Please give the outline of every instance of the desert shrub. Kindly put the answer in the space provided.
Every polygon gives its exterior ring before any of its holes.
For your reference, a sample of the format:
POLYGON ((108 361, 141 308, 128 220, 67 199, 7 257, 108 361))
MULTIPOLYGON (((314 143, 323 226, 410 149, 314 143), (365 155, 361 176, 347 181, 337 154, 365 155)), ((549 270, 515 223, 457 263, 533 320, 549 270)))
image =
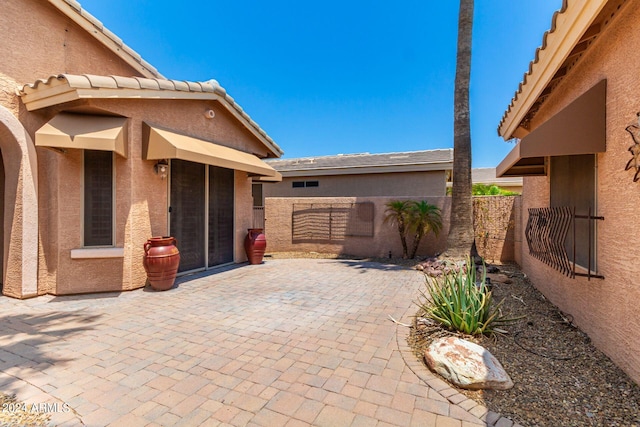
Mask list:
POLYGON ((476 268, 468 259, 465 267, 451 270, 439 277, 432 277, 426 276, 426 292, 421 290, 422 300, 417 303, 424 312, 426 317, 430 318, 450 329, 470 335, 489 334, 496 332, 505 332, 498 327, 518 319, 506 318, 500 309, 505 300, 493 305, 492 292, 485 283, 486 275, 486 269, 483 264, 481 277, 477 281, 476 268))

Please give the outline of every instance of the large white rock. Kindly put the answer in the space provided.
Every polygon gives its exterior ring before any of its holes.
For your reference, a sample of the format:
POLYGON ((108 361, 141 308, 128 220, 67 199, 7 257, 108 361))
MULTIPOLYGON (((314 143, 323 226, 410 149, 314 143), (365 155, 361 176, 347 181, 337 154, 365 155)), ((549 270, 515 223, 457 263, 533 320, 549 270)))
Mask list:
POLYGON ((469 341, 454 337, 436 339, 425 351, 425 359, 428 366, 431 370, 439 374, 452 383, 462 388, 469 389, 492 389, 505 390, 513 387, 513 383, 509 376, 496 358, 486 349, 469 341))

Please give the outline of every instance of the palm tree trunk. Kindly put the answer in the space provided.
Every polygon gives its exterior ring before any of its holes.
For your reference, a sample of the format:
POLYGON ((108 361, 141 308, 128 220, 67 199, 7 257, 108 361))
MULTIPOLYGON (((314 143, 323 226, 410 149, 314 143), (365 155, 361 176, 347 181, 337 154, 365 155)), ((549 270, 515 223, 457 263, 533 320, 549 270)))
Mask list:
POLYGON ((461 257, 469 255, 474 241, 471 170, 471 138, 469 100, 470 72, 471 66, 472 34, 474 0, 460 0, 460 6, 458 28, 457 60, 456 69, 454 103, 454 146, 453 179, 451 206, 450 225, 447 243, 447 255, 455 257, 461 257))
POLYGON ((424 235, 420 233, 416 233, 414 237, 412 251, 410 257, 410 259, 414 259, 416 256, 417 251, 421 240, 423 236, 424 235))
POLYGON ((405 224, 400 222, 398 224, 398 230, 400 235, 402 247, 403 249, 403 259, 407 259, 408 255, 408 249, 407 245, 406 238, 405 224))

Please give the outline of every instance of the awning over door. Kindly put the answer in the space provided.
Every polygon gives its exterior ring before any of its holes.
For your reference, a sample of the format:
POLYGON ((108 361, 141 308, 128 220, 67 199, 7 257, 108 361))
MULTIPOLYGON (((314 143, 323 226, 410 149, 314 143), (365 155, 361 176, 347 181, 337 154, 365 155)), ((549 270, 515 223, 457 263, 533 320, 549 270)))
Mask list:
POLYGON ((247 172, 251 175, 269 177, 276 179, 279 175, 277 171, 254 155, 196 138, 149 126, 145 122, 144 126, 143 149, 143 159, 148 160, 173 159, 179 159, 247 172))
POLYGON ((87 115, 66 113, 60 113, 35 132, 35 146, 63 149, 82 149, 112 151, 123 157, 127 158, 127 141, 126 124, 127 118, 106 116, 87 115))
POLYGON ((496 177, 546 175, 545 158, 552 156, 561 156, 598 153, 606 151, 606 80, 602 80, 562 110, 522 139, 497 167, 496 172, 496 177))

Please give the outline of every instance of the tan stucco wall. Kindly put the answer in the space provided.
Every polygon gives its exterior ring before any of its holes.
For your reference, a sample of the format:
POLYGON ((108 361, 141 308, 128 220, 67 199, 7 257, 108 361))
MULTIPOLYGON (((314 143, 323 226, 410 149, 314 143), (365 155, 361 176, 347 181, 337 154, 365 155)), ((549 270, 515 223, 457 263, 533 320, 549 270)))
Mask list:
POLYGON ((0 13, 0 29, 2 29, 2 43, 0 43, 0 104, 18 116, 20 103, 15 93, 18 86, 31 83, 51 75, 65 73, 131 76, 141 76, 137 71, 102 45, 84 30, 47 2, 38 0, 5 0, 2 4, 2 13, 0 13))
MULTIPOLYGON (((267 252, 314 252, 360 256, 387 257, 390 251, 394 257, 402 257, 402 248, 397 229, 384 221, 385 203, 395 198, 385 197, 343 197, 317 198, 267 198, 265 204, 265 235, 267 239, 267 252), (374 202, 374 237, 348 237, 343 241, 334 244, 318 243, 293 243, 292 238, 292 222, 293 204, 298 203, 358 203, 362 202, 374 202)), ((418 255, 423 256, 434 255, 443 251, 446 245, 446 237, 448 230, 447 223, 437 239, 433 234, 424 237, 420 244, 418 255)), ((444 197, 421 198, 441 208, 443 218, 449 218, 450 198, 444 197)), ((411 250, 411 239, 409 239, 409 250, 411 250)))
POLYGON ((1 70, 3 74, 22 84, 31 83, 40 78, 44 78, 52 74, 67 73, 81 73, 103 75, 119 75, 126 76, 139 75, 134 69, 97 41, 92 36, 47 2, 40 0, 3 0, 0 18, 0 25, 3 41, 0 45, 1 70))
MULTIPOLYGON (((15 93, 18 86, 59 73, 133 76, 141 75, 46 1, 34 0, 10 0, 3 3, 0 25, 4 40, 0 47, 0 104, 19 120, 22 135, 33 153, 31 164, 37 171, 7 169, 7 182, 23 192, 25 177, 40 176, 32 196, 38 198, 28 207, 18 206, 4 220, 12 223, 4 227, 13 229, 5 245, 11 249, 4 252, 6 269, 5 294, 21 297, 47 293, 59 294, 126 290, 144 286, 146 277, 142 264, 143 244, 149 236, 168 234, 167 207, 168 180, 162 180, 152 172, 155 161, 142 160, 142 122, 211 141, 260 156, 267 155, 267 149, 220 104, 214 101, 113 100, 79 101, 28 113, 15 93), (35 131, 61 111, 128 116, 128 155, 126 159, 116 155, 116 247, 124 248, 124 257, 104 259, 71 259, 71 250, 81 248, 82 151, 70 149, 64 154, 33 146, 35 131), (31 241, 20 234, 24 214, 36 211, 35 223, 25 229, 34 233, 32 264, 23 257, 23 242, 31 241), (25 264, 36 278, 32 294, 26 295, 22 286, 11 280, 25 276, 25 264), (205 111, 215 110, 215 119, 205 118, 205 111)), ((237 171, 235 192, 236 262, 245 261, 242 243, 247 228, 251 226, 251 183, 246 173, 237 171)), ((19 147, 13 135, 1 133, 4 162, 20 165, 20 149, 14 157, 6 154, 10 147, 19 147)))
POLYGON ((60 188, 50 188, 51 191, 38 192, 39 187, 48 188, 49 180, 57 178, 56 166, 50 169, 47 165, 48 154, 41 154, 44 161, 40 163, 32 139, 34 126, 42 122, 37 114, 27 113, 15 93, 19 86, 53 74, 68 73, 139 75, 135 70, 99 43, 95 39, 48 3, 35 0, 9 0, 3 2, 0 17, 3 41, 0 45, 0 106, 5 108, 27 128, 15 131, 13 136, 6 133, 2 135, 3 158, 7 175, 7 185, 13 188, 5 200, 5 208, 12 210, 10 216, 5 215, 5 237, 9 235, 9 242, 5 242, 5 294, 18 297, 25 297, 52 291, 58 271, 57 251, 51 249, 59 237, 58 215, 48 218, 49 214, 58 209, 58 201, 51 199, 59 193, 60 188), (25 284, 25 277, 39 273, 41 277, 34 279, 33 286, 25 284), (7 203, 13 192, 13 197, 27 202, 13 206, 7 203), (27 235, 30 231, 41 238, 32 239, 27 235), (25 138, 25 145, 15 142, 25 138))
POLYGON ((5 174, 4 185, 4 204, 2 237, 0 243, 3 247, 3 294, 18 297, 28 297, 37 295, 38 222, 38 177, 36 153, 31 139, 12 112, 0 105, 0 147, 5 174))
POLYGON ((300 177, 284 177, 281 183, 264 184, 264 197, 436 197, 445 195, 445 186, 446 180, 445 171, 431 171, 429 172, 418 172, 359 174, 316 176, 312 175, 300 177), (319 187, 301 188, 292 188, 292 181, 319 181, 319 187))
MULTIPOLYGON (((146 275, 142 265, 143 244, 150 236, 169 235, 167 209, 168 180, 163 180, 153 173, 154 161, 142 160, 143 122, 209 140, 244 151, 255 152, 265 148, 247 131, 236 124, 226 110, 217 102, 199 101, 99 100, 89 102, 75 102, 68 105, 71 111, 92 109, 128 117, 128 159, 116 155, 116 247, 124 247, 124 258, 106 259, 71 259, 71 250, 81 247, 81 213, 82 151, 70 149, 66 154, 55 153, 45 148, 39 148, 43 173, 49 176, 50 180, 43 189, 41 199, 48 206, 47 223, 40 266, 44 285, 41 292, 60 294, 127 290, 145 286, 146 275), (203 113, 209 109, 215 109, 215 119, 207 119, 203 113)), ((235 262, 246 261, 243 244, 247 229, 252 225, 251 181, 246 172, 235 171, 235 262)), ((41 121, 34 124, 32 131, 48 120, 51 114, 38 113, 41 121)))
MULTIPOLYGON (((597 252, 598 272, 605 276, 605 280, 569 279, 529 255, 527 245, 523 243, 521 265, 536 286, 563 311, 571 314, 576 324, 589 335, 593 342, 636 381, 640 383, 640 310, 637 302, 640 298, 640 286, 636 283, 640 272, 640 254, 635 248, 640 236, 640 231, 633 224, 640 201, 640 183, 633 183, 633 171, 625 171, 625 166, 630 157, 628 148, 634 143, 624 127, 637 122, 636 113, 640 111, 640 98, 637 90, 640 85, 640 57, 636 54, 640 46, 640 31, 636 30, 640 18, 640 9, 628 2, 570 72, 542 106, 533 123, 534 129, 602 79, 607 79, 606 130, 606 152, 597 155, 597 213, 606 219, 597 223, 597 252)), ((528 217, 528 208, 549 206, 549 182, 547 177, 533 177, 524 179, 522 234, 528 217)))
POLYGON ((235 216, 234 220, 235 236, 235 262, 243 262, 247 260, 246 253, 244 249, 244 240, 247 234, 247 230, 252 227, 253 221, 253 204, 251 192, 252 181, 246 172, 236 171, 235 174, 235 216))

